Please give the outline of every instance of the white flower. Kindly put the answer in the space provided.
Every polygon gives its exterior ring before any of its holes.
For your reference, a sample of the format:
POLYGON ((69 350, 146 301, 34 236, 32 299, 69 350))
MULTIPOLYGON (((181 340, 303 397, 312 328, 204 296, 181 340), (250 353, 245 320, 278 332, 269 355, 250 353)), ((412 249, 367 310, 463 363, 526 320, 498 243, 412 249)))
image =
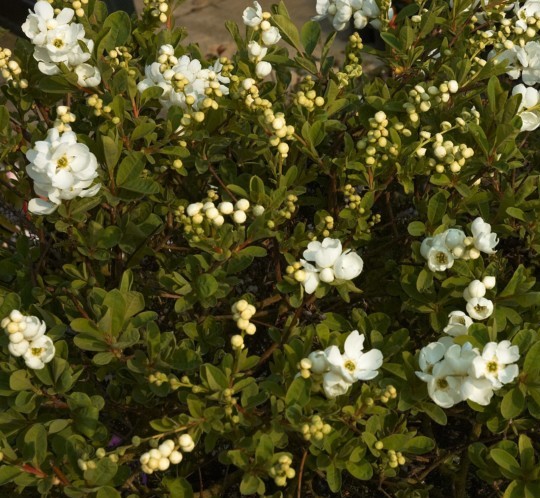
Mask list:
POLYGON ((536 0, 527 0, 521 7, 519 2, 515 2, 515 18, 516 18, 514 23, 516 27, 519 27, 526 31, 529 27, 527 22, 527 18, 533 18, 540 13, 540 1, 536 0))
POLYGON ((335 30, 338 31, 344 30, 347 26, 353 14, 353 10, 350 4, 350 0, 337 0, 335 5, 336 11, 334 15, 332 20, 332 24, 335 30))
POLYGON ((342 355, 337 346, 330 346, 326 351, 327 360, 331 370, 341 376, 347 382, 352 383, 358 380, 368 380, 377 376, 377 370, 382 365, 383 357, 381 352, 377 349, 373 349, 366 353, 363 352, 364 334, 360 335, 356 329, 348 335, 344 345, 344 352, 342 355))
POLYGON ((347 250, 337 258, 333 266, 334 273, 337 279, 351 280, 357 277, 362 271, 364 262, 361 257, 355 252, 347 250))
POLYGON ((489 380, 495 389, 499 389, 503 385, 511 382, 518 376, 519 372, 518 366, 514 363, 520 358, 518 346, 511 346, 510 341, 506 340, 499 343, 491 342, 485 345, 481 355, 473 360, 471 371, 477 379, 485 378, 489 380))
POLYGON ((340 240, 327 237, 322 241, 324 242, 313 241, 308 244, 307 248, 303 253, 303 257, 308 261, 315 262, 319 269, 332 267, 336 262, 342 253, 342 245, 340 240))
POLYGON ((245 25, 251 27, 255 27, 259 25, 262 21, 262 15, 263 13, 261 5, 256 1, 253 2, 253 7, 247 7, 243 12, 242 18, 245 25))
POLYGON ((323 377, 323 389, 325 394, 327 398, 332 399, 338 396, 345 394, 348 390, 352 384, 343 379, 340 375, 334 372, 326 372, 323 377))
POLYGON ((302 259, 299 261, 302 263, 305 273, 305 278, 302 282, 306 293, 311 294, 315 291, 319 284, 320 280, 318 271, 316 267, 302 259))
POLYGON ((266 47, 262 47, 260 44, 255 41, 251 41, 248 45, 248 52, 250 59, 256 62, 261 61, 266 55, 268 50, 266 47))
POLYGON ((450 365, 444 361, 436 364, 433 368, 432 374, 423 378, 421 377, 427 384, 428 393, 432 400, 438 405, 444 408, 449 408, 462 401, 462 397, 460 389, 462 384, 460 377, 454 376, 450 365))
POLYGON ((491 316, 493 312, 494 308, 493 302, 490 300, 482 297, 480 298, 471 298, 467 303, 466 307, 468 315, 472 318, 478 320, 484 320, 491 316))
MULTIPOLYGON (((329 9, 330 5, 331 5, 330 0, 317 0, 316 5, 316 9, 317 15, 312 18, 313 20, 318 21, 322 20, 327 17, 329 13, 329 9)), ((332 6, 334 3, 334 1, 332 1, 332 6)))
MULTIPOLYGON (((522 84, 518 84, 512 90, 512 95, 520 94, 522 97, 518 111, 522 121, 521 131, 532 131, 536 129, 540 126, 540 92, 532 87, 527 87, 522 84), (537 110, 529 110, 533 108, 537 110)), ((537 2, 539 6, 540 2, 537 2)))
POLYGON ((26 156, 30 163, 26 168, 27 173, 34 181, 34 190, 39 196, 47 197, 48 201, 41 199, 32 199, 29 203, 29 211, 38 214, 47 214, 55 210, 62 201, 79 197, 89 197, 95 195, 100 188, 100 184, 90 187, 97 175, 97 159, 85 144, 78 143, 76 135, 72 131, 67 131, 61 134, 54 128, 49 130, 46 141, 37 141, 33 148, 27 151, 26 156))
POLYGON ((467 335, 468 329, 473 323, 472 319, 463 312, 461 311, 452 311, 449 315, 449 320, 448 325, 444 328, 444 332, 449 335, 454 337, 462 335, 467 335))
POLYGON ((496 252, 494 248, 498 243, 498 239, 496 234, 491 232, 491 225, 485 222, 481 217, 477 217, 472 223, 471 228, 474 240, 474 245, 478 250, 488 254, 493 254, 496 252))
POLYGON ((447 269, 452 267, 454 263, 454 258, 452 254, 445 246, 441 245, 434 245, 428 252, 427 260, 429 269, 434 272, 440 271, 444 271, 447 269))
POLYGON ((37 339, 45 334, 46 330, 46 323, 35 316, 24 316, 24 322, 25 326, 22 332, 25 340, 32 341, 37 339))
POLYGON ((530 41, 523 47, 516 45, 511 49, 504 52, 496 56, 497 61, 506 60, 509 62, 507 74, 513 79, 517 79, 521 75, 524 84, 532 86, 540 82, 540 43, 536 41, 530 41))
POLYGON ((101 74, 98 68, 85 63, 75 66, 74 72, 78 75, 78 85, 85 87, 95 87, 99 85, 101 81, 101 74))
POLYGON ((419 355, 419 365, 423 373, 431 373, 433 366, 441 360, 449 347, 453 344, 453 339, 446 337, 442 337, 436 342, 431 343, 421 349, 419 355))
POLYGON ((488 379, 479 379, 468 376, 463 381, 461 385, 461 393, 464 400, 468 399, 480 405, 487 406, 490 402, 493 395, 493 387, 491 383, 488 379))
POLYGON ((277 27, 271 27, 271 28, 263 32, 262 36, 262 40, 263 42, 266 46, 270 46, 275 44, 278 43, 281 38, 280 32, 279 31, 277 27))
MULTIPOLYGON (((162 64, 155 62, 145 68, 145 79, 138 83, 137 88, 141 93, 148 88, 156 86, 162 88, 163 92, 160 97, 161 104, 166 108, 173 106, 178 106, 185 110, 191 109, 199 110, 207 97, 206 90, 214 83, 219 83, 219 89, 222 95, 229 95, 228 84, 231 80, 221 74, 223 66, 218 60, 210 68, 203 69, 200 61, 185 55, 178 59, 174 66, 168 67, 162 71, 162 64), (178 77, 182 82, 182 88, 176 89, 171 82, 173 78, 176 82, 178 77)), ((160 48, 160 53, 164 52, 165 45, 160 48)))
POLYGON ((37 339, 30 342, 28 349, 23 356, 24 359, 28 368, 37 369, 42 369, 46 364, 52 360, 55 354, 55 347, 52 340, 47 336, 42 336, 37 339))
POLYGON ((39 0, 34 7, 34 12, 30 12, 26 20, 21 27, 25 35, 36 45, 41 45, 46 43, 46 37, 48 32, 69 24, 72 20, 75 14, 74 10, 69 8, 65 8, 55 17, 53 8, 50 3, 44 0, 39 0))

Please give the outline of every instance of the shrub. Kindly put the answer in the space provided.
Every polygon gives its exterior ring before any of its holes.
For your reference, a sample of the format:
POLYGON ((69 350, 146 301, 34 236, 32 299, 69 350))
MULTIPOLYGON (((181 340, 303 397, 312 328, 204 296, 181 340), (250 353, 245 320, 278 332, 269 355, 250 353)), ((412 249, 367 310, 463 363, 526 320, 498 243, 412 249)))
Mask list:
POLYGON ((379 30, 384 49, 364 47, 359 33, 351 34, 342 64, 331 50, 335 32, 325 39, 316 20, 297 29, 282 2, 267 13, 256 3, 244 12, 245 31, 226 23, 238 49, 231 59, 205 60, 196 45, 184 45, 185 31, 174 26, 173 6, 164 0, 147 2, 141 17, 107 13, 103 1, 39 1, 22 28, 31 41, 20 39, 14 51, 0 51, 3 84, 0 111, 2 234, 0 253, 1 384, 0 482, 6 493, 22 496, 116 497, 289 496, 391 496, 395 497, 478 496, 532 497, 540 495, 537 421, 540 417, 539 264, 538 133, 539 111, 538 3, 416 2, 397 10, 385 2, 317 0, 317 21, 327 16, 335 29, 370 25, 379 30), (363 73, 362 56, 370 52, 381 60, 379 74, 363 73))

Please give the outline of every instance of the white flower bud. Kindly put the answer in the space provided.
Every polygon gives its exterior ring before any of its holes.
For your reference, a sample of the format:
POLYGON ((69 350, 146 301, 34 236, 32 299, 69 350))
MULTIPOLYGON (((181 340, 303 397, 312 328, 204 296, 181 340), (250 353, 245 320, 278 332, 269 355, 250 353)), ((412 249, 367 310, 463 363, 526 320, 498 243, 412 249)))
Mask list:
POLYGON ((246 199, 241 199, 236 202, 235 207, 237 210, 246 211, 249 209, 250 205, 249 201, 246 199))
POLYGON ((181 462, 183 458, 183 454, 178 451, 174 451, 169 455, 169 459, 170 463, 175 464, 177 464, 181 462))
POLYGON ((468 293, 471 299, 472 298, 480 298, 485 296, 486 292, 486 288, 483 283, 479 280, 474 280, 469 284, 468 289, 468 293))
POLYGON ((12 310, 9 316, 10 320, 14 322, 20 322, 24 319, 24 315, 18 310, 12 310))
POLYGON ((238 224, 242 224, 246 221, 247 217, 245 212, 240 210, 233 212, 233 218, 234 222, 238 224))
POLYGON ((252 78, 246 78, 246 79, 242 81, 242 86, 244 89, 244 90, 248 91, 252 88, 255 83, 255 80, 252 78))
POLYGON ((203 207, 203 203, 197 202, 199 203, 194 203, 187 206, 186 212, 188 216, 192 217, 200 212, 203 207))
POLYGON ((223 216, 222 215, 218 215, 212 220, 213 224, 217 227, 219 227, 223 225, 225 220, 223 216))
POLYGON ((258 78, 262 79, 269 75, 270 74, 272 70, 272 66, 269 62, 265 61, 261 61, 256 64, 255 72, 258 78))
POLYGON ((493 289, 496 285, 496 277, 494 276, 485 276, 482 281, 486 289, 493 289))
POLYGON ((231 214, 234 210, 233 204, 230 202, 221 202, 218 206, 219 211, 224 215, 227 215, 231 214))
POLYGON ((164 471, 168 469, 170 465, 171 462, 170 461, 167 457, 161 457, 158 461, 158 469, 162 471, 164 471))
POLYGON ((257 217, 262 215, 265 211, 265 208, 261 205, 255 205, 252 210, 253 215, 257 217))
POLYGON ((205 214, 208 219, 212 220, 219 216, 219 212, 215 207, 211 207, 205 211, 205 214))
POLYGON ((459 89, 459 85, 457 81, 455 80, 451 80, 447 82, 448 88, 448 89, 450 93, 457 93, 457 92, 459 89))
POLYGON ((183 451, 186 452, 190 452, 194 449, 195 445, 195 444, 192 438, 189 434, 182 434, 179 438, 179 444, 183 451))
POLYGON ((252 323, 249 323, 249 324, 245 330, 245 332, 249 335, 254 335, 256 331, 256 325, 252 323))
POLYGON ((332 268, 323 268, 319 274, 319 279, 323 282, 329 283, 330 282, 334 281, 335 277, 334 272, 332 268))
POLYGON ((244 341, 242 337, 243 336, 236 334, 238 335, 233 335, 231 338, 231 345, 233 348, 234 349, 243 349, 244 345, 244 341))

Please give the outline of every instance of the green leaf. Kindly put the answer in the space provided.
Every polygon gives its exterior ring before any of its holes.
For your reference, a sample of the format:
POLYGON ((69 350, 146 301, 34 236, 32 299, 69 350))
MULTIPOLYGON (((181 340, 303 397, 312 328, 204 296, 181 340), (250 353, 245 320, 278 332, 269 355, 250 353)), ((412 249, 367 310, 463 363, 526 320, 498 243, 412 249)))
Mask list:
POLYGON ((263 464, 271 459, 273 455, 274 449, 274 445, 271 437, 267 434, 263 434, 258 440, 256 448, 255 453, 256 462, 258 465, 263 464))
POLYGON ((286 393, 285 401, 288 406, 295 404, 301 406, 305 406, 309 402, 310 396, 310 383, 305 379, 299 377, 294 379, 286 393))
POLYGON ((425 413, 433 420, 440 425, 447 425, 447 417, 445 411, 439 406, 429 402, 423 402, 419 404, 419 408, 425 413))
POLYGON ((425 234, 425 225, 423 222, 419 221, 414 221, 410 223, 409 224, 407 230, 410 235, 417 237, 421 236, 425 234))
POLYGON ((211 296, 215 294, 219 287, 218 283, 214 276, 210 274, 201 274, 195 281, 195 290, 200 299, 203 299, 211 296))
POLYGON ((13 480, 17 476, 21 474, 22 472, 20 468, 8 465, 2 465, 0 468, 0 486, 1 486, 13 480))
POLYGON ((121 498, 121 495, 117 490, 110 486, 105 486, 101 488, 100 488, 97 493, 96 498, 121 498))
POLYGON ((302 52, 302 45, 300 40, 300 36, 296 27, 292 21, 287 17, 283 15, 277 14, 272 16, 271 20, 278 28, 283 39, 295 48, 298 52, 302 52))
POLYGON ((380 33, 381 37, 386 44, 400 52, 404 49, 403 48, 401 43, 399 39, 394 35, 388 32, 382 32, 380 33))
POLYGON ((10 388, 14 391, 27 391, 25 390, 31 391, 33 388, 30 378, 30 376, 27 370, 17 370, 11 374, 9 381, 10 388))
POLYGON ((334 493, 336 493, 340 491, 342 483, 342 477, 341 470, 337 468, 335 464, 333 463, 327 467, 326 472, 326 478, 331 491, 334 493))
POLYGON ((347 471, 356 478, 362 480, 370 480, 373 475, 373 467, 369 462, 365 460, 359 463, 348 461, 346 465, 347 471))
POLYGON ((104 23, 100 34, 106 33, 99 43, 97 49, 97 54, 99 58, 106 49, 108 51, 116 47, 125 45, 131 35, 131 21, 129 15, 123 11, 117 11, 108 16, 104 23))
POLYGON ((107 458, 103 458, 98 460, 97 459, 96 467, 85 471, 84 476, 85 480, 92 486, 101 486, 109 483, 113 478, 116 474, 118 470, 118 465, 114 462, 107 458))
POLYGON ((165 477, 162 481, 162 483, 169 492, 170 494, 170 498, 193 498, 193 491, 191 486, 185 478, 181 477, 165 477))
POLYGON ((515 458, 505 450, 499 448, 495 448, 490 451, 491 457, 497 464, 500 468, 502 473, 506 477, 510 479, 514 479, 520 477, 521 473, 521 469, 519 464, 515 458))
POLYGON ((122 148, 121 142, 112 138, 108 136, 102 135, 101 139, 103 146, 104 158, 108 168, 111 173, 119 160, 122 148))
POLYGON ((506 393, 501 403, 501 413, 507 420, 512 419, 516 417, 522 412, 525 407, 525 398, 521 390, 517 386, 506 393))
POLYGON ((403 451, 410 453, 417 454, 422 454, 427 453, 432 450, 435 446, 434 440, 428 437, 424 436, 418 436, 408 440, 404 447, 403 451))
POLYGON ((302 44, 304 47, 307 54, 311 55, 316 47, 320 37, 321 33, 321 27, 319 22, 313 21, 309 21, 305 23, 301 29, 301 33, 300 35, 302 44))
POLYGON ((437 226, 442 220, 443 215, 446 213, 447 207, 447 201, 445 196, 443 192, 439 192, 430 199, 428 204, 428 208, 427 215, 429 221, 432 226, 437 226))
POLYGON ((206 364, 201 367, 202 368, 201 375, 206 382, 210 389, 216 391, 220 391, 228 388, 229 382, 227 378, 223 372, 217 367, 210 364, 206 364))
POLYGON ((35 466, 40 467, 45 460, 47 452, 47 432, 44 426, 40 424, 33 424, 25 434, 23 440, 24 444, 22 450, 23 458, 28 461, 32 461, 35 466))

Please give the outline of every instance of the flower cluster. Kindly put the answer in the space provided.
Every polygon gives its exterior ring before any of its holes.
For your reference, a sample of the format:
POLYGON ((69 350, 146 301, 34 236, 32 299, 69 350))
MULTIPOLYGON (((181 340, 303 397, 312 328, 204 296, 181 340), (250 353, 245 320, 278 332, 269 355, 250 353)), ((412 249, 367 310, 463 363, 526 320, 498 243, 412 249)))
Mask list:
POLYGON ((262 11, 262 8, 256 0, 251 7, 246 8, 243 13, 243 21, 245 25, 252 28, 261 34, 259 38, 263 46, 260 45, 257 41, 253 40, 248 44, 248 53, 250 58, 255 64, 255 73, 258 78, 262 79, 269 75, 272 70, 271 64, 267 61, 263 60, 267 53, 268 47, 274 45, 280 41, 281 37, 280 33, 277 27, 271 25, 270 21, 271 17, 271 13, 262 11))
POLYGON ((367 352, 363 352, 365 336, 356 330, 350 333, 345 341, 343 354, 337 346, 331 346, 326 349, 312 352, 307 358, 308 362, 301 363, 301 367, 308 367, 310 374, 314 374, 315 380, 322 379, 322 385, 325 395, 331 399, 346 393, 351 386, 358 380, 370 380, 377 376, 383 361, 381 350, 373 349, 367 352))
POLYGON ((323 422, 322 418, 318 415, 314 415, 310 418, 309 423, 302 425, 301 429, 304 439, 308 441, 312 439, 316 441, 320 441, 327 435, 332 431, 332 427, 328 424, 323 422))
POLYGON ((365 151, 365 156, 364 161, 367 167, 380 167, 392 157, 398 156, 399 150, 399 144, 395 143, 390 139, 388 127, 389 121, 384 111, 378 111, 373 118, 369 118, 370 129, 367 133, 366 137, 358 141, 356 145, 357 149, 365 151))
POLYGON ((171 464, 179 464, 183 458, 182 452, 187 453, 192 452, 195 447, 195 443, 189 434, 183 434, 179 437, 177 442, 171 439, 165 440, 156 448, 142 454, 140 460, 142 470, 147 474, 151 474, 156 471, 164 471, 168 469, 171 464))
POLYGON ((27 151, 26 156, 30 163, 26 167, 27 174, 34 180, 34 190, 40 197, 29 200, 28 208, 32 213, 44 215, 54 212, 63 200, 68 200, 77 197, 92 197, 100 190, 100 183, 91 186, 94 180, 98 175, 97 170, 98 165, 96 157, 85 144, 78 143, 76 134, 69 130, 61 134, 57 128, 50 128, 46 140, 36 142, 33 147, 27 151))
POLYGON ((321 281, 327 283, 333 282, 336 279, 347 280, 351 280, 355 278, 362 272, 363 266, 363 260, 357 253, 350 250, 343 251, 342 245, 340 240, 327 237, 322 242, 314 241, 310 242, 303 254, 304 259, 301 260, 304 273, 294 277, 303 284, 305 291, 309 294, 313 294, 321 281))
POLYGON ((143 0, 144 6, 144 14, 150 15, 153 18, 158 18, 161 23, 166 23, 168 19, 167 13, 169 10, 168 0, 143 0))
POLYGON ((42 369, 46 363, 50 362, 54 358, 55 352, 55 347, 51 338, 45 335, 46 329, 45 323, 35 316, 25 316, 18 310, 12 310, 10 314, 0 322, 0 326, 4 329, 9 338, 8 350, 15 357, 23 357, 27 367, 33 369, 42 369))
POLYGON ((496 234, 491 232, 491 225, 487 223, 479 216, 472 223, 471 228, 472 236, 467 236, 461 229, 449 229, 432 237, 425 238, 422 244, 420 250, 423 257, 427 260, 429 269, 434 272, 439 271, 444 271, 453 266, 455 259, 477 259, 482 251, 487 254, 495 254, 494 248, 498 243, 498 239, 496 234))
POLYGON ((101 81, 101 75, 97 68, 86 63, 90 59, 94 44, 93 40, 85 38, 86 33, 83 25, 72 21, 75 14, 74 10, 70 8, 64 8, 55 17, 55 11, 48 1, 41 0, 36 3, 33 13, 32 10, 21 28, 35 46, 34 57, 38 62, 39 71, 47 75, 61 74, 60 64, 64 65, 69 70, 75 72, 78 77, 78 84, 84 87, 97 86, 101 81))
MULTIPOLYGON (((352 18, 356 29, 361 29, 367 26, 368 22, 375 28, 380 28, 380 21, 377 19, 380 14, 379 6, 375 0, 317 0, 316 7, 317 16, 312 19, 319 21, 328 18, 336 31, 342 31, 348 27, 352 18)), ((392 18, 393 12, 390 8, 388 15, 392 18)))
POLYGON ((203 69, 201 63, 198 59, 192 59, 186 55, 177 58, 174 54, 174 48, 169 44, 160 46, 158 60, 145 67, 145 79, 138 83, 137 87, 140 92, 152 87, 160 87, 163 91, 160 97, 161 104, 166 108, 173 106, 178 106, 185 110, 192 110, 197 111, 192 115, 184 115, 182 125, 187 125, 193 119, 197 122, 203 122, 204 116, 203 109, 211 108, 216 109, 218 105, 215 98, 230 94, 227 85, 231 80, 222 74, 223 65, 218 59, 213 66, 203 69))
MULTIPOLYGON (((234 204, 228 201, 221 202, 216 206, 211 200, 204 203, 200 202, 189 204, 185 211, 186 215, 191 218, 192 225, 199 225, 203 223, 205 219, 209 220, 212 224, 219 227, 225 222, 224 216, 230 216, 235 223, 239 225, 244 224, 247 219, 247 213, 251 207, 250 202, 246 199, 240 199, 234 204)), ((264 207, 256 205, 251 210, 254 215, 258 216, 264 213, 264 207)))
POLYGON ((233 318, 236 322, 238 329, 244 332, 249 335, 254 335, 256 331, 256 325, 250 322, 250 320, 256 312, 256 308, 245 300, 241 299, 232 305, 231 310, 233 314, 233 318))
POLYGON ((20 66, 17 61, 11 59, 12 53, 10 49, 0 47, 0 73, 5 80, 10 83, 15 87, 19 87, 23 89, 28 88, 28 81, 25 79, 21 79, 20 76, 22 70, 20 66))
POLYGON ((292 461, 290 454, 286 454, 279 456, 277 463, 271 467, 269 471, 269 475, 273 478, 276 485, 282 487, 286 486, 287 482, 287 479, 293 479, 296 474, 295 470, 291 467, 292 461))
POLYGON ((512 346, 510 342, 506 340, 498 343, 490 342, 480 351, 467 342, 463 345, 454 344, 452 338, 447 337, 431 343, 420 351, 419 358, 420 371, 415 374, 423 381, 427 383, 428 393, 432 400, 441 407, 448 408, 462 401, 469 400, 484 406, 489 404, 494 392, 517 377, 519 370, 515 363, 519 358, 519 351, 517 346, 512 346))

